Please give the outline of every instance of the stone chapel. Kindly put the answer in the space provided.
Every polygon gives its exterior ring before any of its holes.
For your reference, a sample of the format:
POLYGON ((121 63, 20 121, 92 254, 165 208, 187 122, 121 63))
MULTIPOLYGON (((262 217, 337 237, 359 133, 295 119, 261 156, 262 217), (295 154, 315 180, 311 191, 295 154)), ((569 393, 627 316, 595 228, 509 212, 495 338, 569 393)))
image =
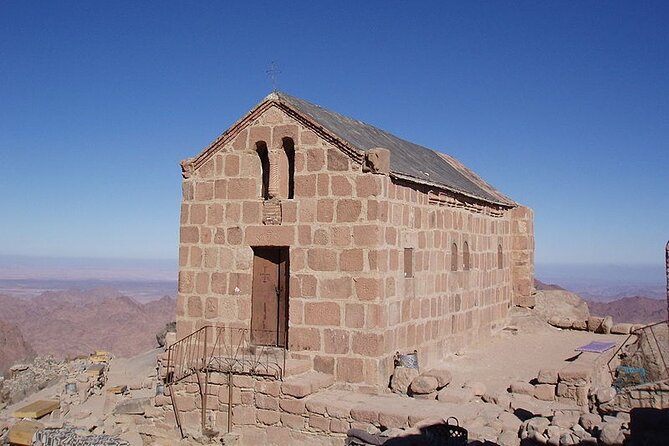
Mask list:
POLYGON ((248 328, 251 343, 283 349, 290 358, 308 362, 312 369, 333 376, 335 381, 372 390, 387 387, 396 352, 416 352, 423 366, 503 328, 511 305, 532 306, 534 233, 531 210, 506 197, 454 158, 402 139, 380 129, 278 91, 269 95, 195 157, 182 162, 183 190, 180 227, 177 338, 183 338, 205 325, 248 328))

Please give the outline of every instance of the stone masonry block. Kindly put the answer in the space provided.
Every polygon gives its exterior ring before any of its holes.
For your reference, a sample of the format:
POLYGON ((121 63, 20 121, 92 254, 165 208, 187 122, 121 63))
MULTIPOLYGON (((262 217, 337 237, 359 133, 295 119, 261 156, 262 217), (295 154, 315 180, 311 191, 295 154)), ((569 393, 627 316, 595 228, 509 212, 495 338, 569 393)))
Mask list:
POLYGON ((296 399, 291 399, 283 398, 279 400, 279 405, 281 409, 285 412, 298 415, 306 414, 305 402, 304 400, 296 399))
POLYGON ((551 401, 555 400, 556 394, 556 385, 552 384, 536 384, 534 390, 534 398, 545 401, 551 401))
POLYGON ((543 384, 557 384, 558 380, 558 371, 554 369, 540 369, 537 378, 537 382, 543 384))
POLYGON ((297 351, 320 351, 321 347, 321 337, 319 329, 312 328, 294 327, 289 330, 289 335, 290 349, 297 351))
POLYGON ((333 302, 305 302, 304 312, 305 322, 308 325, 317 325, 321 326, 325 325, 338 326, 340 325, 340 308, 338 304, 333 302))
POLYGON ((359 422, 373 424, 379 424, 379 409, 374 407, 359 406, 361 407, 353 407, 350 412, 352 419, 359 422))
POLYGON ((355 222, 359 220, 361 214, 362 208, 362 204, 360 200, 354 199, 343 199, 336 202, 336 220, 338 223, 347 222, 355 222))
POLYGON ((247 245, 254 246, 290 246, 295 244, 295 229, 291 226, 282 226, 270 225, 268 226, 251 226, 246 229, 245 234, 245 240, 247 245))

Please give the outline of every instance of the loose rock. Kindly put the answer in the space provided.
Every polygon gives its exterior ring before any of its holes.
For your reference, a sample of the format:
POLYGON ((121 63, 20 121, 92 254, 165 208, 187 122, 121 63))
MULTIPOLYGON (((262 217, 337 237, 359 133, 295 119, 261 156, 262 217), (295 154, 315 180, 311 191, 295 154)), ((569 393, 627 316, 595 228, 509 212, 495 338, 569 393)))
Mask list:
POLYGON ((410 388, 410 392, 416 394, 422 395, 431 393, 437 390, 438 385, 438 381, 435 377, 429 376, 420 375, 415 378, 411 381, 410 388))

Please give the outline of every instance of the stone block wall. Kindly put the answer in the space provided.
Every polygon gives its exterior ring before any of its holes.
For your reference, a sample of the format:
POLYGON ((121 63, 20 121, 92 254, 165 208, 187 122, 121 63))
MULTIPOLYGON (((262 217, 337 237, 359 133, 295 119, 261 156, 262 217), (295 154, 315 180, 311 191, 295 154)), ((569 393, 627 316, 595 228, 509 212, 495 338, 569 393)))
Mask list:
MULTIPOLYGON (((383 290, 384 314, 380 322, 385 328, 386 353, 417 351, 421 367, 437 362, 447 353, 456 351, 464 346, 488 336, 504 323, 511 303, 511 254, 510 219, 508 211, 483 207, 462 198, 432 199, 432 191, 415 185, 386 177, 383 186, 389 190, 377 222, 383 233, 378 258, 380 285, 383 290), (467 242, 470 259, 465 263, 464 246, 467 242), (411 273, 406 275, 406 265, 412 262, 411 273), (407 261, 406 256, 412 256, 413 260, 407 261), (454 254, 453 243, 457 246, 454 254)), ((392 355, 380 371, 383 375, 392 373, 392 355)))
POLYGON ((333 375, 338 382, 373 389, 385 388, 392 373, 392 357, 396 350, 419 350, 423 366, 486 335, 504 323, 519 273, 531 274, 531 245, 525 244, 525 251, 515 250, 514 241, 522 220, 525 237, 531 238, 531 213, 523 220, 512 218, 514 210, 493 208, 474 201, 450 196, 435 201, 432 191, 392 178, 385 169, 361 168, 365 157, 359 153, 346 154, 326 136, 273 105, 242 121, 206 151, 199 164, 185 161, 179 254, 179 292, 177 304, 177 334, 180 339, 204 325, 250 327, 253 262, 253 247, 289 247, 289 356, 312 361, 314 370, 333 375), (294 198, 288 200, 285 176, 272 170, 270 177, 271 200, 263 200, 261 160, 256 150, 258 141, 266 144, 270 161, 280 159, 285 137, 294 141, 294 198), (457 271, 450 271, 452 243, 462 249, 466 241, 470 250, 469 270, 464 270, 462 250, 458 255, 457 271), (412 252, 412 277, 404 277, 404 253, 412 252), (525 271, 515 255, 525 253, 525 271))
POLYGON ((533 213, 530 208, 523 206, 519 206, 511 210, 512 230, 512 263, 513 301, 514 305, 528 307, 533 307, 535 303, 533 294, 534 292, 534 238, 533 213))
MULTIPOLYGON (((296 396, 284 382, 255 376, 235 375, 233 379, 232 398, 232 421, 233 431, 241 434, 243 444, 297 444, 301 442, 308 444, 343 444, 346 432, 357 423, 344 408, 339 412, 326 413, 324 405, 311 402, 300 395, 296 396), (254 441, 259 434, 263 439, 254 441)), ((175 393, 176 409, 184 434, 198 437, 202 435, 202 399, 196 379, 190 376, 186 382, 175 385, 171 388, 175 393)), ((227 433, 230 394, 227 375, 212 372, 207 388, 204 418, 207 429, 221 433, 227 433)), ((160 407, 172 407, 168 388, 166 396, 156 396, 156 405, 160 407)))

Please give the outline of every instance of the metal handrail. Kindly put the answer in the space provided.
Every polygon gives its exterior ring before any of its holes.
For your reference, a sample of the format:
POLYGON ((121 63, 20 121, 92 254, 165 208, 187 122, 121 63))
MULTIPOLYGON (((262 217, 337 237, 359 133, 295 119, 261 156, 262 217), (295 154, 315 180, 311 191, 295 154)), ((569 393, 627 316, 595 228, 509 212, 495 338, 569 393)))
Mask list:
POLYGON ((264 330, 251 330, 244 328, 206 325, 168 347, 165 384, 170 388, 170 395, 178 428, 183 438, 183 432, 173 386, 195 374, 202 401, 201 410, 201 420, 203 432, 207 431, 206 422, 206 399, 210 373, 215 372, 227 374, 229 395, 228 406, 228 432, 232 427, 232 392, 234 375, 264 376, 282 380, 286 366, 286 350, 287 340, 284 332, 284 339, 279 339, 279 335, 276 331, 264 330))

